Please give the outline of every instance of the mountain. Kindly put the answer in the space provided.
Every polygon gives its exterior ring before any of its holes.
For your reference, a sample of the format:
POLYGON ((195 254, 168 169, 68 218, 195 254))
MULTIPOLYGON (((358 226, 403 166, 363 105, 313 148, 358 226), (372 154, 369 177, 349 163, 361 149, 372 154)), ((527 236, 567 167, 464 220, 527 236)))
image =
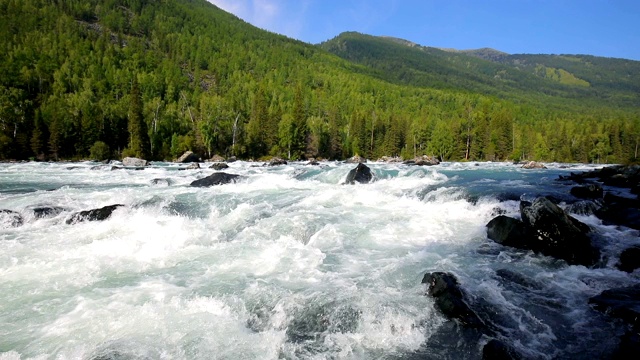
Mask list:
POLYGON ((345 59, 375 69, 378 77, 392 82, 423 87, 446 89, 462 89, 473 92, 479 92, 517 101, 531 100, 554 105, 558 108, 588 105, 597 108, 602 107, 605 100, 607 106, 633 108, 640 106, 640 62, 636 61, 580 55, 512 55, 492 49, 462 50, 444 49, 422 46, 407 40, 388 37, 379 37, 351 32, 347 32, 321 44, 320 47, 345 59))
POLYGON ((633 64, 628 68, 630 81, 616 79, 618 72, 600 70, 600 59, 593 59, 591 72, 535 60, 490 61, 467 54, 420 46, 405 40, 347 33, 318 47, 261 30, 203 0, 0 0, 0 159, 105 159, 138 156, 156 160, 171 160, 190 149, 205 159, 217 154, 255 160, 268 157, 341 159, 357 155, 375 159, 384 155, 400 155, 406 158, 432 154, 447 160, 486 160, 529 159, 556 161, 607 162, 635 161, 640 137, 637 107, 627 105, 636 102, 633 64), (590 84, 565 84, 572 78, 560 70, 590 84))

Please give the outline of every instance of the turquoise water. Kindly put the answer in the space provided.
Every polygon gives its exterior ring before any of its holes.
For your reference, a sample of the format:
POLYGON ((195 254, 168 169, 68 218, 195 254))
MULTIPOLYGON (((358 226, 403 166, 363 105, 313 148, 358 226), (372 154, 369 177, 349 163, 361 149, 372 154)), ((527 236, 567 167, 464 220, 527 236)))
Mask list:
MULTIPOLYGON (((426 271, 453 271, 470 294, 492 310, 506 340, 531 358, 577 358, 607 354, 615 344, 614 337, 622 331, 586 305, 586 299, 610 287, 633 283, 635 277, 610 268, 590 269, 499 246, 486 239, 485 224, 500 210, 517 217, 519 201, 542 194, 569 202, 567 185, 554 181, 558 176, 590 168, 586 166, 551 164, 549 170, 526 170, 505 163, 446 163, 433 167, 409 167, 404 165, 370 164, 377 181, 364 185, 341 185, 353 165, 332 163, 314 167, 297 164, 268 168, 245 162, 231 163, 227 172, 246 176, 239 183, 207 188, 190 188, 188 183, 214 172, 208 169, 179 171, 177 164, 156 163, 144 170, 126 169, 111 171, 111 165, 87 162, 70 164, 29 163, 0 165, 0 208, 16 211, 25 219, 21 227, 11 227, 4 217, 0 223, 0 359, 239 359, 321 359, 478 358, 478 345, 441 341, 448 326, 419 282, 426 271), (65 224, 71 213, 114 204, 124 204, 107 221, 65 224), (521 273, 542 284, 535 293, 500 282, 494 270, 504 268, 521 273), (36 219, 33 208, 51 205, 65 209, 55 217, 36 219)), ((636 231, 603 225, 594 217, 578 217, 595 228, 599 239, 616 239, 605 246, 605 265, 638 236, 636 231)))

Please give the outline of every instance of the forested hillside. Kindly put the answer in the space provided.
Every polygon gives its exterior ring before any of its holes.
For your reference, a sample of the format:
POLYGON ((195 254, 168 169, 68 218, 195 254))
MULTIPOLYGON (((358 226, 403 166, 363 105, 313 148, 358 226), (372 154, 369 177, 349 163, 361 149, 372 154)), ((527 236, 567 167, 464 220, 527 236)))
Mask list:
POLYGON ((436 77, 438 71, 422 67, 399 78, 394 70, 414 61, 398 52, 399 61, 386 68, 351 62, 316 47, 256 28, 202 0, 0 0, 0 159, 103 159, 134 155, 157 160, 174 158, 189 148, 207 159, 214 154, 257 159, 271 154, 293 159, 315 157, 338 159, 358 154, 370 158, 396 154, 407 158, 425 154, 439 156, 447 160, 487 160, 532 159, 555 161, 607 162, 636 161, 640 137, 638 109, 625 103, 637 101, 637 90, 630 85, 625 99, 599 102, 591 86, 570 86, 509 66, 461 54, 469 66, 455 66, 436 77), (536 83, 541 90, 526 90, 536 83), (503 78, 492 72, 505 70, 503 78), (465 86, 470 78, 474 86, 465 86))

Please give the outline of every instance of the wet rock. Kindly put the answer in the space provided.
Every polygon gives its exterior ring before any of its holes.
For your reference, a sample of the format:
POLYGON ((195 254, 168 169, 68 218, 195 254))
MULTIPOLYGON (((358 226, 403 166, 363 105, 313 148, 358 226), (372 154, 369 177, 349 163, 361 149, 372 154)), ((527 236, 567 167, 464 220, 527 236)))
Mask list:
POLYGON ((224 169, 229 168, 229 165, 223 162, 215 162, 208 168, 213 169, 219 171, 224 169))
POLYGON ((287 161, 283 159, 277 157, 273 157, 266 165, 267 166, 272 166, 287 165, 287 161))
POLYGON ((294 314, 294 318, 287 328, 286 333, 288 339, 293 342, 298 343, 312 341, 322 341, 327 334, 334 333, 349 333, 356 330, 362 313, 349 305, 344 305, 333 303, 321 305, 312 305, 308 306, 294 314))
POLYGON ((128 167, 143 167, 148 165, 148 164, 147 160, 131 157, 126 157, 122 160, 123 166, 128 167))
POLYGON ((20 213, 11 210, 5 209, 0 209, 0 227, 6 228, 7 227, 18 227, 23 225, 24 220, 20 213))
POLYGON ((345 163, 366 163, 367 161, 368 160, 358 155, 356 155, 352 157, 346 160, 345 159, 345 163))
POLYGON ((444 272, 434 272, 432 273, 426 273, 422 279, 422 283, 427 285, 427 293, 434 298, 436 307, 445 317, 451 320, 456 320, 465 327, 478 329, 484 331, 488 331, 487 327, 477 315, 469 306, 464 298, 463 292, 456 278, 453 274, 444 272))
POLYGON ((618 165, 614 166, 611 166, 580 173, 572 173, 568 176, 562 177, 563 180, 571 180, 579 183, 587 180, 588 179, 597 179, 606 185, 618 187, 631 188, 637 186, 640 182, 640 166, 636 165, 632 165, 628 166, 624 165, 618 165))
POLYGON ((414 161, 413 165, 420 166, 428 166, 439 165, 440 161, 436 157, 432 157, 424 155, 425 156, 419 157, 414 159, 414 161))
POLYGON ((522 356, 514 349, 512 347, 501 341, 496 339, 492 339, 483 347, 482 354, 482 360, 513 360, 522 359, 522 356))
POLYGON ((305 165, 310 166, 319 166, 320 164, 319 162, 314 159, 310 159, 305 165))
POLYGON ((225 184, 234 183, 240 179, 242 176, 234 174, 229 174, 222 172, 216 172, 204 178, 197 180, 193 181, 189 186, 198 187, 207 187, 217 185, 221 185, 225 184))
POLYGON ((521 166, 521 168, 526 169, 546 169, 547 167, 543 164, 539 162, 531 161, 521 166))
POLYGON ((66 210, 65 208, 53 206, 46 206, 42 207, 38 207, 31 209, 34 213, 35 218, 47 218, 54 217, 66 210))
POLYGON ((550 256, 564 260, 573 265, 593 266, 599 260, 600 254, 598 250, 592 246, 591 240, 586 234, 591 230, 587 225, 568 215, 560 208, 545 197, 539 197, 531 203, 523 201, 520 206, 522 220, 530 233, 528 244, 525 248, 550 256))
POLYGON ((200 158, 195 154, 191 151, 187 151, 177 159, 173 162, 182 163, 196 163, 200 161, 200 158))
POLYGON ((117 208, 125 206, 121 204, 115 204, 100 208, 84 211, 79 212, 72 215, 66 222, 68 224, 73 224, 86 221, 102 221, 108 219, 117 208))
POLYGON ((621 254, 619 259, 619 263, 616 265, 619 270, 631 273, 636 269, 640 268, 640 246, 634 246, 624 250, 621 254))
POLYGON ((620 225, 635 229, 640 229, 640 203, 635 199, 627 198, 607 193, 604 197, 604 206, 594 212, 595 215, 608 225, 620 225))
POLYGON ((618 348, 611 358, 617 360, 626 360, 630 358, 629 355, 632 354, 640 354, 640 333, 637 331, 627 331, 624 335, 620 337, 620 342, 618 348))
POLYGON ((226 162, 229 163, 231 163, 237 161, 236 157, 234 156, 232 156, 228 158, 226 162))
POLYGON ((601 199, 603 196, 603 191, 602 187, 596 184, 588 184, 590 185, 578 186, 571 188, 570 193, 574 196, 579 198, 588 199, 601 199))
POLYGON ((123 167, 116 166, 112 166, 110 170, 113 171, 117 170, 121 170, 122 168, 123 167))
POLYGON ((346 179, 346 184, 355 184, 355 182, 364 184, 368 183, 372 180, 373 176, 369 167, 360 162, 356 167, 349 172, 346 179))
POLYGON ((640 331, 640 284, 628 287, 616 288, 604 291, 598 295, 590 298, 589 303, 593 305, 595 309, 613 317, 621 319, 633 327, 634 331, 640 331))
POLYGON ((503 215, 499 215, 493 219, 486 225, 488 238, 502 245, 520 248, 525 248, 528 246, 530 234, 522 221, 509 217, 503 215))
POLYGON ((567 206, 565 210, 566 212, 578 215, 587 216, 595 214, 595 212, 601 208, 601 205, 593 201, 589 200, 582 200, 584 201, 579 201, 568 206, 567 206))

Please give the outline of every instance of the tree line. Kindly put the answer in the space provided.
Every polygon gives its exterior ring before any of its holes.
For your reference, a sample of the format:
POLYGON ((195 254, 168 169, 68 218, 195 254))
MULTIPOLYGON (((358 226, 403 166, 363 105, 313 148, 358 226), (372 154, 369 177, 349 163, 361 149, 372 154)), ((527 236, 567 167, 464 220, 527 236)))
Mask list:
POLYGON ((358 155, 374 159, 385 155, 409 158, 426 154, 449 160, 537 160, 571 162, 636 162, 640 135, 640 118, 635 111, 604 108, 594 111, 549 109, 540 103, 519 103, 463 91, 443 90, 389 83, 373 76, 361 66, 336 57, 316 47, 259 30, 201 0, 88 0, 0 0, 0 159, 105 159, 135 156, 156 160, 171 160, 189 149, 208 159, 215 154, 251 159, 276 156, 292 159, 318 158, 337 159, 358 155))

